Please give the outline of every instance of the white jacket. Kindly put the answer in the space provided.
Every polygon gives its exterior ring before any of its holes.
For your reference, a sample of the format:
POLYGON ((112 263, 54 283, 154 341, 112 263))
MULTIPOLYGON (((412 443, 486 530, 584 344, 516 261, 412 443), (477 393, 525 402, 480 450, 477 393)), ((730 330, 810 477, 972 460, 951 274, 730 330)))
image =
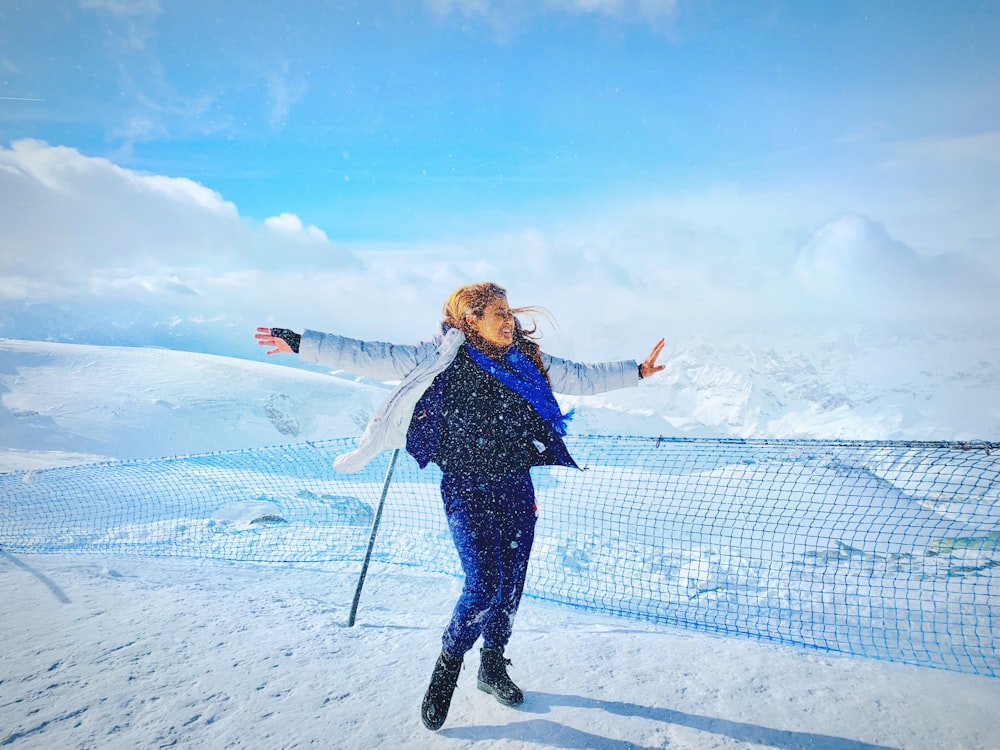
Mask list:
MULTIPOLYGON (((371 418, 355 450, 339 456, 334 464, 336 470, 348 473, 358 471, 383 450, 405 447, 407 431, 416 404, 435 378, 453 362, 465 338, 461 331, 451 328, 446 335, 413 346, 356 340, 332 334, 306 330, 302 335, 299 351, 299 360, 382 380, 401 380, 399 385, 371 418)), ((591 395, 638 384, 638 363, 632 360, 594 364, 578 363, 541 353, 554 392, 572 395, 591 395)))

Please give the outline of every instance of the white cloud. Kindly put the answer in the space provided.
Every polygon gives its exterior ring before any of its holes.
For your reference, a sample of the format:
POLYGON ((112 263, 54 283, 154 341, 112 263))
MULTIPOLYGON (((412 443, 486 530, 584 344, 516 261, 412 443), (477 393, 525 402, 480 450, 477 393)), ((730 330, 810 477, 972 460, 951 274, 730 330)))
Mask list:
POLYGON ((74 149, 50 146, 38 141, 24 140, 15 142, 10 149, 0 149, 0 200, 2 204, 5 253, 0 263, 8 272, 20 270, 54 276, 78 276, 96 268, 110 268, 151 260, 180 265, 198 261, 207 252, 231 251, 243 241, 237 208, 212 191, 188 179, 146 175, 119 167, 105 159, 84 156, 74 149))
POLYGON ((591 14, 599 14, 609 16, 629 15, 636 14, 645 19, 652 20, 671 18, 676 15, 678 8, 678 0, 545 0, 545 7, 574 13, 591 14))
POLYGON ((541 11, 579 15, 592 15, 629 20, 637 18, 655 25, 675 18, 678 11, 678 0, 544 0, 540 3, 524 1, 492 2, 488 0, 424 0, 425 7, 438 16, 445 17, 454 14, 466 19, 481 20, 500 30, 508 30, 541 11))
POLYGON ((678 13, 678 0, 639 0, 638 5, 640 13, 645 17, 653 19, 673 17, 678 13))
POLYGON ((624 0, 546 0, 545 5, 547 7, 555 9, 581 13, 598 13, 610 15, 620 11, 625 4, 624 0))
POLYGON ((161 10, 160 0, 80 0, 80 8, 104 11, 116 16, 127 17, 157 15, 161 10))
POLYGON ((452 13, 456 13, 466 17, 488 17, 492 11, 490 0, 425 0, 425 6, 435 14, 441 16, 446 16, 452 13))
POLYGON ((911 249, 890 237, 884 227, 860 215, 851 214, 840 217, 820 227, 805 245, 800 249, 796 263, 796 271, 800 279, 815 293, 834 298, 856 293, 861 285, 867 288, 913 279, 917 271, 917 258, 911 249))
POLYGON ((303 231, 303 225, 301 219, 296 215, 289 213, 283 213, 278 216, 269 218, 265 220, 265 225, 274 230, 289 233, 295 233, 303 231))
POLYGON ((889 234, 883 225, 861 215, 844 215, 821 226, 799 250, 795 267, 796 275, 806 292, 815 297, 817 310, 826 305, 830 314, 906 324, 913 328, 961 323, 991 327, 1000 316, 1000 277, 986 265, 976 262, 966 254, 956 253, 937 256, 921 256, 889 234))
POLYGON ((319 228, 305 225, 290 213, 269 221, 262 228, 240 216, 237 207, 214 191, 189 179, 143 174, 117 166, 106 159, 86 156, 71 148, 54 147, 38 141, 22 140, 0 150, 0 224, 4 251, 0 259, 1 292, 6 298, 43 299, 75 294, 138 294, 158 296, 193 296, 218 273, 259 266, 266 259, 281 257, 302 268, 341 268, 353 262, 341 248, 334 247, 319 228))
POLYGON ((298 216, 287 212, 274 217, 267 218, 264 223, 266 227, 277 233, 306 242, 313 242, 328 243, 329 239, 323 231, 314 225, 305 226, 298 216))
POLYGON ((79 0, 81 8, 110 16, 118 22, 119 28, 113 30, 109 27, 106 42, 114 46, 120 53, 131 54, 145 50, 155 33, 154 22, 161 12, 160 0, 79 0))
POLYGON ((284 127, 292 107, 306 95, 308 87, 300 78, 293 75, 290 71, 290 66, 286 60, 274 65, 263 74, 267 84, 266 89, 268 121, 271 126, 278 129, 284 127))

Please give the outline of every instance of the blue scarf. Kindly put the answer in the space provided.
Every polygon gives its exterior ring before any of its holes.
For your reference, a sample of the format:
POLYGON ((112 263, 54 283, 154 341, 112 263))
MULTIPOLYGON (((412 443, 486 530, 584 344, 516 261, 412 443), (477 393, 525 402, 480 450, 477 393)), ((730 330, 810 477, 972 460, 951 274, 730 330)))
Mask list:
POLYGON ((485 371, 523 398, 553 429, 559 437, 567 434, 567 425, 573 414, 573 410, 563 415, 547 381, 529 357, 512 347, 502 356, 507 367, 502 366, 472 345, 466 345, 465 348, 471 359, 485 371))

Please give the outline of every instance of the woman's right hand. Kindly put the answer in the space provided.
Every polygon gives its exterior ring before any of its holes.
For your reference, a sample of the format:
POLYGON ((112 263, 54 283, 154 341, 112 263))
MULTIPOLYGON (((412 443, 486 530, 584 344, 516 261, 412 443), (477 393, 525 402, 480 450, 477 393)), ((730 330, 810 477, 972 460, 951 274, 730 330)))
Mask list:
POLYGON ((267 355, 282 353, 287 354, 297 353, 300 335, 288 329, 262 327, 258 327, 255 337, 259 345, 274 348, 266 352, 267 355))

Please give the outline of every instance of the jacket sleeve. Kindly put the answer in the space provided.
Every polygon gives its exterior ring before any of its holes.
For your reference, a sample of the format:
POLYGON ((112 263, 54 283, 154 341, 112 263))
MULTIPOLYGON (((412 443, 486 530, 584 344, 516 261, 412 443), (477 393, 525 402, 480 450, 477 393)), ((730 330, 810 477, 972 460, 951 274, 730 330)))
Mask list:
POLYGON ((435 353, 437 347, 432 341, 415 345, 399 345, 381 342, 371 342, 339 336, 335 334, 306 330, 301 337, 298 359, 332 369, 382 380, 400 380, 420 363, 435 353))
POLYGON ((543 353, 542 357, 543 363, 548 369, 549 378, 554 392, 569 395, 591 395, 617 389, 637 386, 639 381, 638 364, 635 360, 628 360, 595 364, 579 363, 551 356, 543 353))

